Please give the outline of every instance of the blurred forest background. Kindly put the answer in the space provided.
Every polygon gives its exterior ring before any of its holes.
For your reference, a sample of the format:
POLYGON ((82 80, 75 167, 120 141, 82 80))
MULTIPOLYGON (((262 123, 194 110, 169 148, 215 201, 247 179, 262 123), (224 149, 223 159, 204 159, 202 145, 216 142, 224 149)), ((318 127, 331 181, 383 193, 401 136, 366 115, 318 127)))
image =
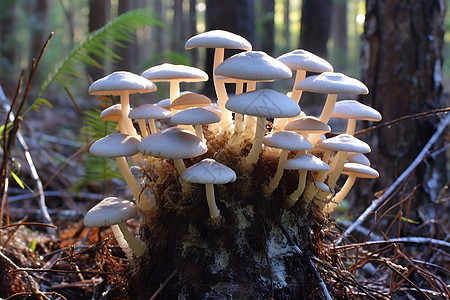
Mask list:
MULTIPOLYGON (((212 29, 225 29, 246 37, 253 45, 253 50, 262 50, 275 57, 298 48, 303 48, 327 59, 337 71, 363 80, 372 92, 359 100, 373 106, 381 112, 385 121, 448 106, 445 94, 445 87, 450 79, 450 61, 444 59, 450 51, 450 18, 445 1, 412 1, 398 0, 386 2, 373 0, 226 0, 93 0, 41 0, 37 1, 17 0, 1 0, 0 5, 0 82, 8 100, 12 99, 22 70, 28 70, 32 58, 36 57, 51 31, 55 32, 43 57, 32 86, 29 103, 41 95, 53 108, 44 107, 26 116, 21 126, 29 140, 33 156, 37 157, 37 168, 44 182, 51 178, 50 190, 69 191, 85 173, 78 160, 70 157, 86 144, 86 138, 79 132, 91 107, 101 108, 105 103, 87 95, 87 88, 92 81, 117 70, 126 70, 139 74, 149 67, 165 62, 195 66, 210 72, 211 53, 204 49, 185 51, 184 44, 190 36, 212 29), (126 47, 106 45, 123 58, 115 61, 94 57, 103 65, 103 69, 80 64, 83 76, 65 86, 55 81, 40 95, 41 86, 58 65, 78 43, 119 15, 138 8, 147 8, 153 11, 158 24, 152 21, 150 26, 141 26, 126 47), (66 170, 59 173, 62 164, 66 170)), ((355 189, 359 199, 359 212, 373 200, 373 193, 384 189, 409 165, 431 136, 441 117, 434 114, 425 118, 412 120, 362 136, 373 145, 372 162, 382 175, 380 179, 355 189)), ((428 163, 412 178, 411 187, 420 186, 419 191, 435 201, 447 182, 446 151, 442 150, 439 155, 430 156, 428 163)), ((167 97, 167 85, 158 85, 158 92, 148 98, 138 97, 136 101, 155 102, 167 97)), ((314 114, 314 96, 306 94, 301 106, 307 113, 314 114)), ((189 89, 200 90, 210 96, 215 97, 208 85, 191 85, 189 89)), ((289 91, 292 81, 277 83, 276 88, 284 92, 289 91)), ((445 145, 443 136, 438 144, 445 145)))

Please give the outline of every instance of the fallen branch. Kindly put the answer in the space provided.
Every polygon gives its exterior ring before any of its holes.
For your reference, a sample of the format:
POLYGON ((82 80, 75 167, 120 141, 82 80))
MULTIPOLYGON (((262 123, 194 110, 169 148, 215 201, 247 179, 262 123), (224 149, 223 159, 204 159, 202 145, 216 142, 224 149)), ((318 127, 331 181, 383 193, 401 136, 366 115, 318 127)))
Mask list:
POLYGON ((342 242, 343 238, 347 237, 358 227, 364 222, 369 215, 377 209, 380 205, 386 201, 397 188, 409 175, 423 160, 429 153, 431 147, 436 141, 450 123, 450 113, 438 124, 436 131, 415 159, 410 165, 379 198, 373 201, 371 205, 363 212, 353 224, 349 226, 339 239, 337 240, 335 244, 338 245, 342 242))
POLYGON ((371 241, 367 241, 363 243, 359 243, 340 246, 336 246, 332 249, 336 250, 352 248, 358 247, 362 247, 380 244, 397 243, 403 243, 426 244, 431 244, 448 248, 450 249, 450 243, 442 240, 430 238, 420 237, 401 237, 399 238, 395 238, 387 240, 371 241))

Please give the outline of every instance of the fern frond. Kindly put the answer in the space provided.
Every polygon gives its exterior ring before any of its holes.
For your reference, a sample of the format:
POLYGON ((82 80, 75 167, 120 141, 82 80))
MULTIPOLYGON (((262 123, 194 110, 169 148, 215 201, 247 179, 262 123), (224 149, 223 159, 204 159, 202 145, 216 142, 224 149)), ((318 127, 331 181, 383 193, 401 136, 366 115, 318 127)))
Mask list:
POLYGON ((50 84, 55 81, 59 81, 62 85, 67 86, 76 79, 85 77, 82 71, 85 65, 92 65, 97 67, 101 67, 100 63, 95 59, 95 56, 114 62, 120 59, 119 55, 105 45, 115 45, 121 47, 125 47, 127 42, 131 42, 137 29, 152 25, 164 25, 155 18, 153 11, 143 8, 127 12, 119 16, 88 36, 77 44, 66 57, 58 65, 56 69, 42 85, 38 97, 41 97, 50 84))

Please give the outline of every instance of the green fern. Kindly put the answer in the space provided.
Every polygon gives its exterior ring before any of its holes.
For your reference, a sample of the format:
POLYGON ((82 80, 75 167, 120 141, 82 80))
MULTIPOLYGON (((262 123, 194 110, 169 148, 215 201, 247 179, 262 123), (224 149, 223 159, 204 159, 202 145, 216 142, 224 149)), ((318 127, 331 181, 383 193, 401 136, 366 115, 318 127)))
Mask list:
MULTIPOLYGON (((87 153, 84 161, 85 171, 83 176, 74 186, 74 191, 78 191, 83 186, 88 183, 97 181, 108 182, 112 179, 115 178, 123 179, 116 162, 114 159, 100 157, 87 153)), ((116 132, 117 123, 106 121, 100 119, 101 110, 95 107, 85 112, 84 125, 81 130, 82 132, 89 141, 96 140, 116 132)))
POLYGON ((83 40, 78 43, 61 63, 57 67, 54 73, 50 74, 48 79, 42 84, 38 97, 41 97, 50 84, 55 81, 60 82, 63 86, 67 86, 75 80, 80 78, 84 78, 83 67, 86 65, 92 65, 98 67, 102 67, 98 61, 94 57, 96 56, 114 62, 122 58, 110 48, 111 44, 121 47, 126 47, 126 42, 132 42, 134 33, 140 28, 153 25, 164 25, 157 20, 151 10, 143 8, 130 11, 119 16, 88 36, 83 40))

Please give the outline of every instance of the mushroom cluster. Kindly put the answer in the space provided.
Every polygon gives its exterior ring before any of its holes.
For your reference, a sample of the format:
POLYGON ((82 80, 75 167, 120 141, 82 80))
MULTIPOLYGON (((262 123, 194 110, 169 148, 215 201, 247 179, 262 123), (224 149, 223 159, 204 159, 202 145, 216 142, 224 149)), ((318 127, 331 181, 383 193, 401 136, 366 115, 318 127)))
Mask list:
MULTIPOLYGON (((116 72, 94 82, 89 89, 90 95, 120 95, 121 102, 104 111, 102 118, 118 122, 120 132, 96 141, 89 150, 95 155, 116 158, 142 218, 142 226, 152 226, 152 219, 164 210, 173 212, 174 216, 183 215, 186 220, 203 217, 197 213, 209 211, 203 218, 209 226, 222 226, 233 218, 233 210, 239 210, 239 205, 245 206, 248 214, 253 216, 262 208, 255 209, 259 204, 277 208, 280 215, 291 213, 326 217, 346 196, 356 178, 375 178, 379 176, 363 154, 371 151, 369 145, 353 136, 357 120, 380 121, 382 116, 375 110, 354 100, 337 101, 338 95, 367 94, 368 88, 358 80, 336 72, 328 62, 305 50, 297 50, 274 58, 261 51, 252 51, 251 44, 239 35, 220 30, 214 30, 194 36, 186 42, 186 49, 202 47, 215 49, 213 80, 216 93, 217 105, 206 96, 190 92, 180 92, 179 83, 209 80, 205 72, 192 67, 167 64, 150 67, 139 76, 128 72, 116 72), (144 93, 157 90, 153 82, 170 81, 170 100, 131 108, 129 97, 131 93, 144 93), (319 117, 311 116, 300 108, 301 96, 304 91, 328 95, 319 117), (269 88, 258 89, 258 83, 290 79, 294 71, 296 75, 292 91, 280 92, 269 88), (323 135, 331 131, 328 123, 331 117, 348 119, 346 131, 327 138, 323 135), (243 51, 224 60, 224 49, 239 49, 243 51), (143 176, 133 177, 129 170, 130 166, 139 167, 143 176), (341 189, 336 183, 341 174, 349 177, 341 189), (139 132, 133 127, 132 119, 138 120, 139 132), (196 208, 200 209, 191 216, 186 214, 196 208), (219 184, 214 191, 213 184, 219 184)), ((130 257, 143 254, 140 244, 133 240, 132 245, 124 248, 130 257)), ((87 221, 90 227, 97 224, 87 221)))

